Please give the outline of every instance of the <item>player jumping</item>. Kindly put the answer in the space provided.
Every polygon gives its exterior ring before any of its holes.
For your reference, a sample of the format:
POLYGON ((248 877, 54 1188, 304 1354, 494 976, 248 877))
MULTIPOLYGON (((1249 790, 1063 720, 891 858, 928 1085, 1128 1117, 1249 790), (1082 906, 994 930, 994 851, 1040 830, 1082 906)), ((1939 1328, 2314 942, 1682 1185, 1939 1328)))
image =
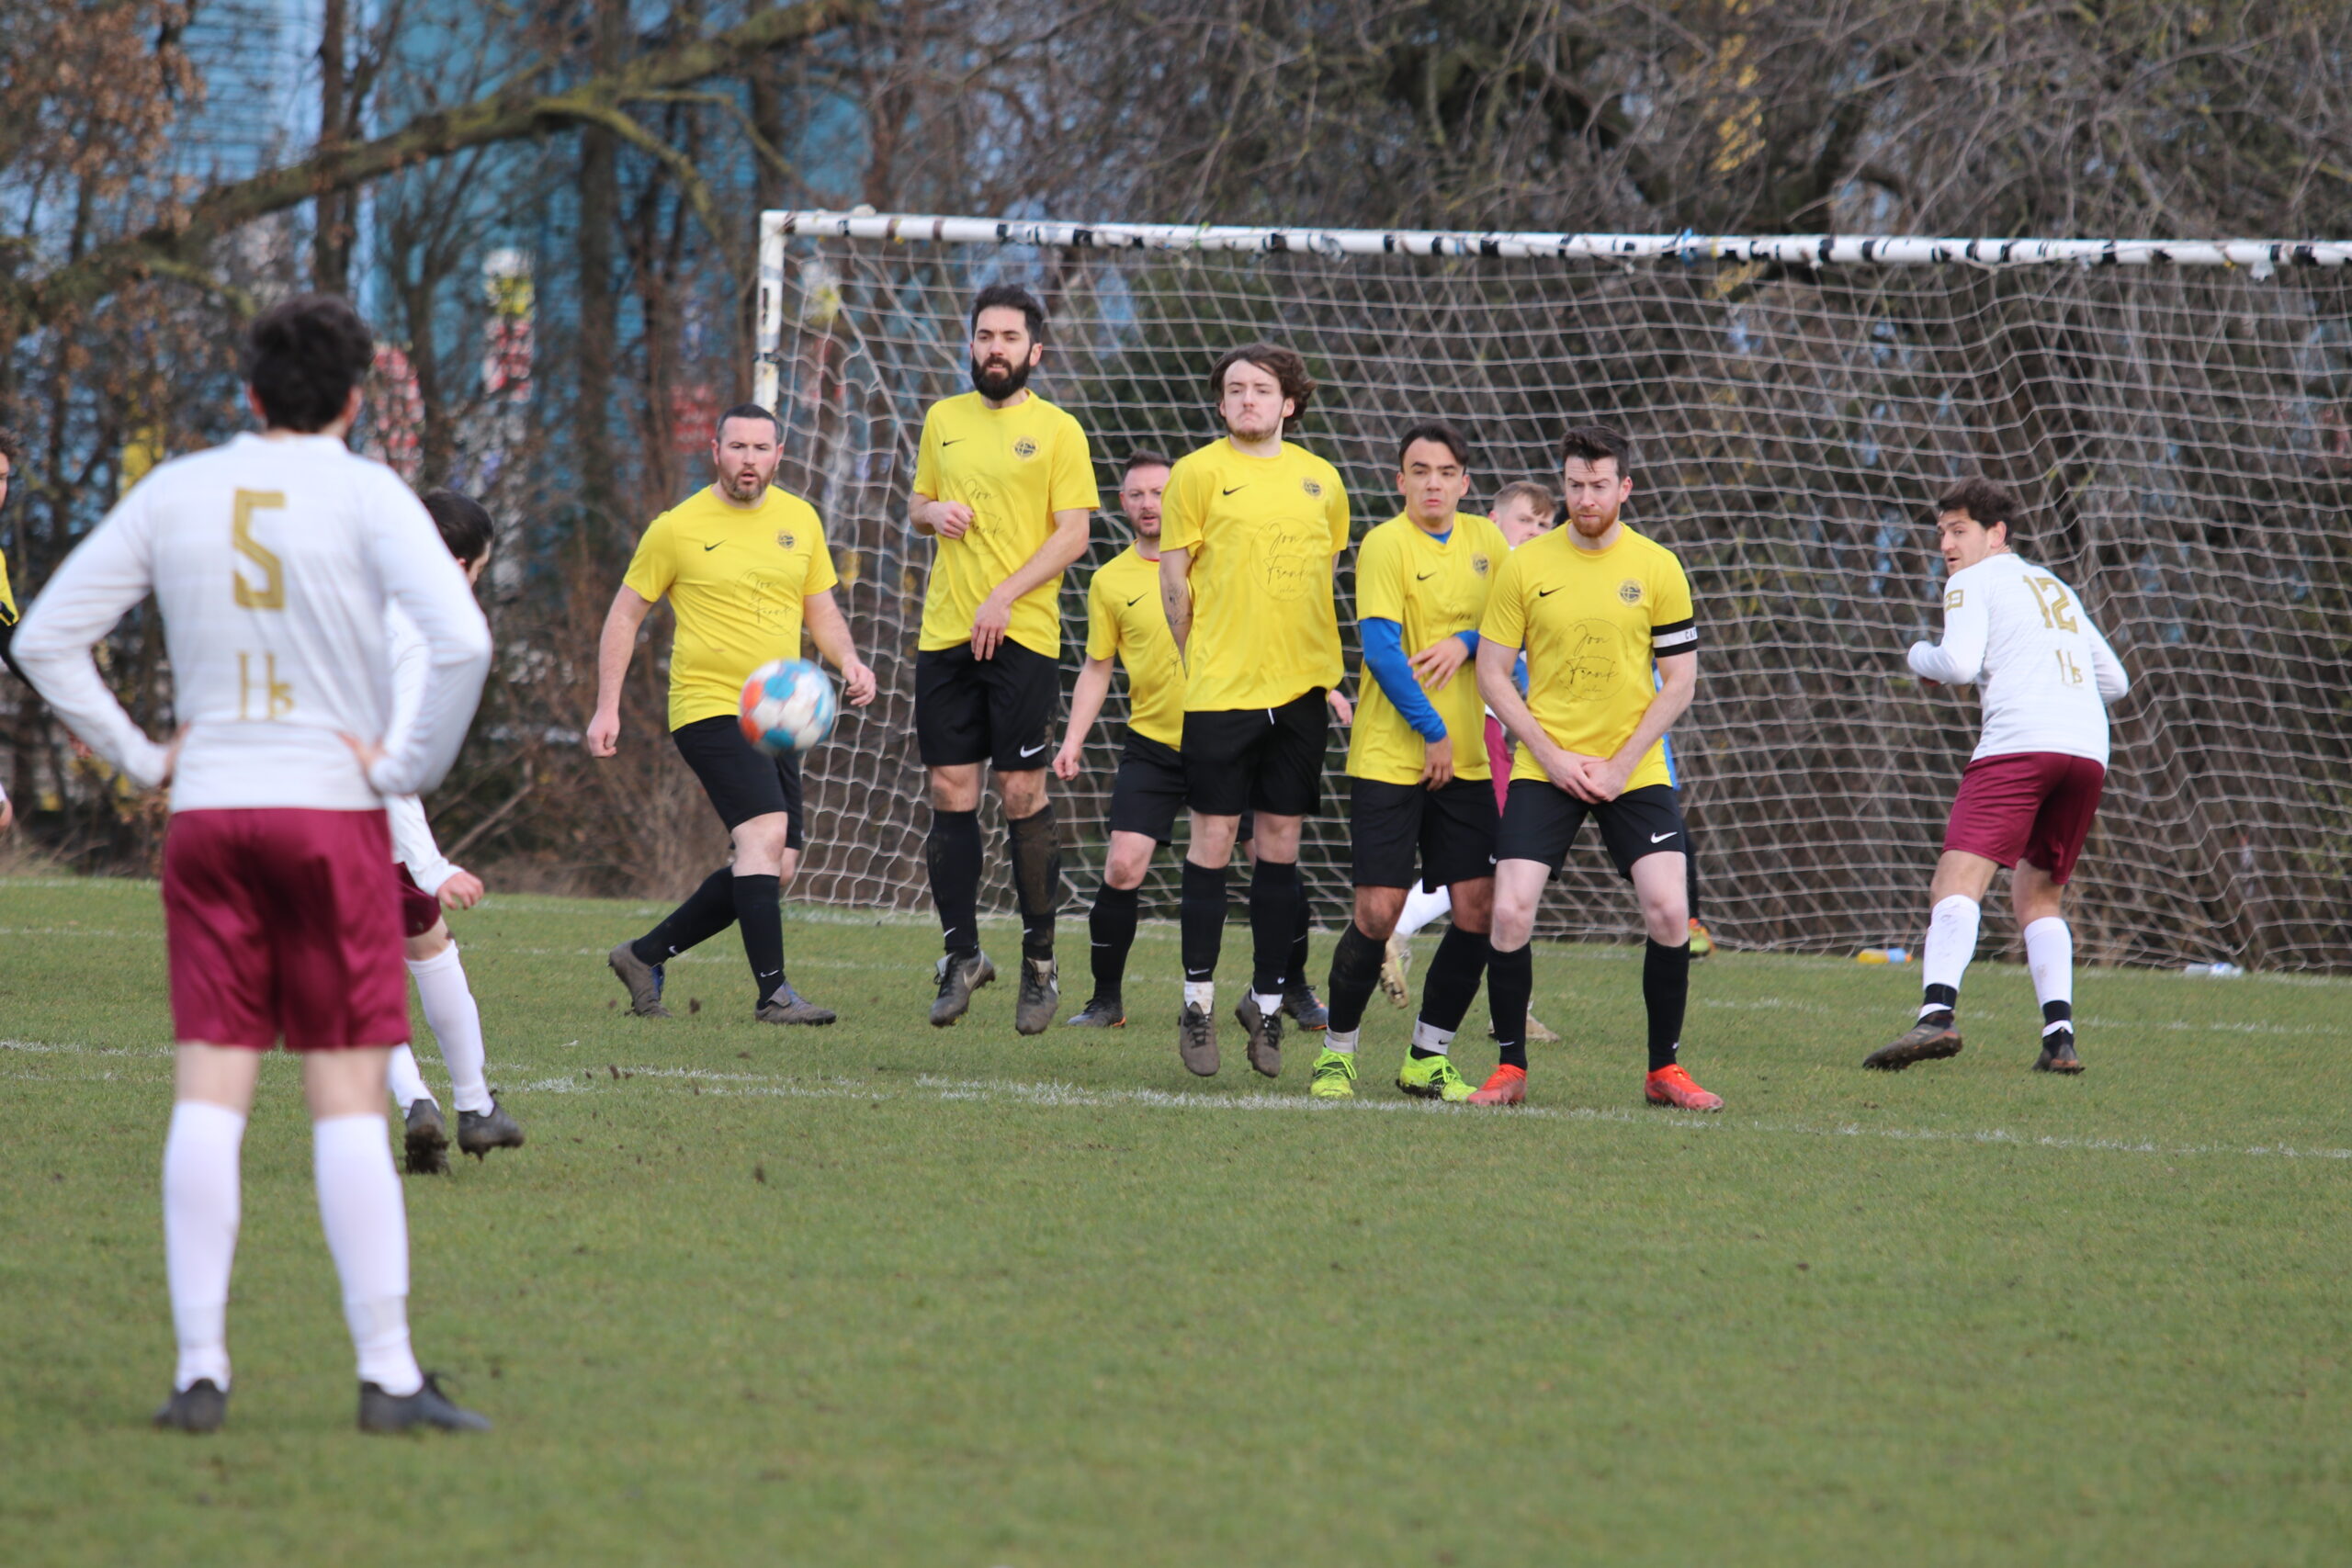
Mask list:
POLYGON ((1507 1106, 1525 1100, 1524 1015, 1533 982, 1529 944, 1537 903, 1588 816, 1594 818, 1612 863, 1635 889, 1647 937, 1643 980, 1649 1041, 1645 1098, 1653 1104, 1716 1111, 1724 1101, 1694 1082, 1677 1060, 1688 995, 1690 956, 1682 819, 1663 757, 1662 738, 1690 705, 1696 683, 1698 635, 1686 575, 1673 552, 1624 526, 1618 513, 1633 489, 1624 436, 1596 425, 1568 430, 1563 441, 1566 525, 1511 554, 1489 597, 1477 656, 1480 694, 1520 744, 1498 840, 1488 983, 1501 1063, 1471 1102, 1507 1106), (1530 691, 1523 699, 1511 675, 1524 647, 1530 691))
POLYGON ((1177 1047, 1186 1067, 1200 1077, 1214 1075, 1221 1066, 1214 1022, 1214 982, 1225 919, 1227 873, 1245 810, 1255 815, 1255 855, 1249 898, 1254 953, 1251 987, 1235 1011, 1247 1034, 1250 1065, 1265 1077, 1279 1076, 1282 1000, 1302 890, 1295 860, 1303 818, 1317 811, 1329 718, 1348 721, 1332 568, 1349 542, 1349 504, 1336 468, 1322 458, 1283 439, 1285 424, 1304 412, 1316 386, 1295 351, 1262 341, 1227 352, 1211 369, 1209 389, 1228 436, 1180 458, 1168 479, 1159 576, 1169 626, 1187 667, 1182 746, 1191 833, 1179 913, 1185 991, 1177 1047))
POLYGON ((1948 570, 1943 641, 1912 645, 1907 664, 1926 684, 1979 686, 1982 734, 1953 801, 1930 891, 1931 917, 1923 949, 1923 998, 1915 1026, 1863 1060, 1866 1067, 1894 1071, 1919 1061, 1954 1056, 1963 1045, 1954 1020, 1960 984, 1977 941, 1983 900, 1997 866, 2011 868, 2011 895, 2043 1020, 2037 1071, 2080 1073, 2071 1011, 2072 937, 2063 914, 2061 891, 2072 874, 2101 796, 2110 742, 2107 709, 2129 691, 2127 672, 2068 584, 2014 553, 2020 510, 2007 489, 1980 477, 1955 485, 1937 502, 1937 542, 1948 570))
POLYGON ((1036 1035, 1050 1025, 1059 1000, 1053 932, 1062 878, 1054 816, 1046 784, 1051 720, 1058 700, 1059 590, 1064 570, 1084 554, 1098 498, 1086 435, 1073 416, 1026 389, 1044 352, 1045 310, 1024 288, 995 284, 977 296, 970 314, 969 374, 974 390, 932 404, 922 427, 908 518, 915 532, 937 539, 916 656, 915 728, 933 815, 925 856, 944 945, 929 1021, 935 1028, 955 1024, 996 971, 979 945, 977 912, 983 854, 978 819, 982 764, 992 766, 1005 822, 1014 892, 1023 925, 1023 967, 1014 1019, 1017 1032, 1036 1035))
POLYGON ((408 1327, 409 1250, 403 1196, 390 1156, 383 1102, 389 1050, 410 1037, 384 799, 422 792, 441 778, 465 736, 492 654, 488 629, 464 578, 416 498, 387 469, 345 446, 374 349, 369 331, 342 299, 303 295, 267 310, 250 327, 243 357, 249 401, 266 429, 153 469, 59 567, 15 639, 18 661, 52 708, 94 750, 141 787, 171 786, 162 888, 175 1047, 175 1104, 163 1159, 164 1231, 178 1364, 158 1426, 198 1433, 220 1427, 232 1382, 224 1321, 239 1219, 241 1147, 263 1054, 280 1039, 301 1056, 319 1207, 357 1359, 361 1429, 485 1428, 488 1421, 450 1403, 416 1363, 408 1327), (152 591, 164 622, 181 730, 165 745, 143 735, 99 678, 92 648, 152 591), (387 602, 411 617, 430 652, 413 726, 390 729, 387 602))
POLYGON ((798 657, 804 622, 811 642, 842 673, 848 701, 862 707, 875 698, 876 676, 856 656, 853 637, 831 592, 838 581, 819 514, 808 502, 772 484, 781 453, 782 423, 763 406, 744 403, 720 415, 711 445, 717 481, 654 520, 645 531, 605 622, 598 648, 598 704, 584 738, 592 757, 616 754, 622 688, 641 624, 656 601, 668 596, 677 623, 670 670, 668 718, 673 739, 729 834, 732 857, 650 931, 611 949, 607 963, 628 990, 633 1014, 669 1019, 661 995, 663 963, 737 924, 754 982, 754 1019, 781 1025, 830 1025, 837 1015, 802 997, 785 978, 780 897, 795 873, 805 839, 804 788, 798 757, 772 755, 753 746, 740 729, 741 689, 752 671, 771 660, 798 657))

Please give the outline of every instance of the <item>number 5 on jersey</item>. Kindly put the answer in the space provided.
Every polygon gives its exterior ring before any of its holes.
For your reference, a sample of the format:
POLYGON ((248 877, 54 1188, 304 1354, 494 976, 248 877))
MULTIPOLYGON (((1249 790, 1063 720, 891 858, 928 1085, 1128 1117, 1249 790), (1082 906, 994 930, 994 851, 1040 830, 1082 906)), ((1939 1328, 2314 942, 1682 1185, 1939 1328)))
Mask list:
POLYGON ((232 545, 237 553, 259 570, 262 578, 258 586, 248 581, 242 570, 232 569, 233 597, 238 607, 249 609, 281 610, 285 608, 285 579, 282 562, 277 556, 252 536, 253 513, 261 509, 282 510, 286 504, 284 493, 250 491, 240 489, 234 494, 232 545))

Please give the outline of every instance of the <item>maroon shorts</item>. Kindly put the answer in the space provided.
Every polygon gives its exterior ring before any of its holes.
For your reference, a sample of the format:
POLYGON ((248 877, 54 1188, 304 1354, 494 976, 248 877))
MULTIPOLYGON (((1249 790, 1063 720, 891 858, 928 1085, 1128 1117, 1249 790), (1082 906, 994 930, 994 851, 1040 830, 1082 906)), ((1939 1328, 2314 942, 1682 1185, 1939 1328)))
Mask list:
POLYGON ((2067 883, 2092 823, 2102 792, 2105 769, 2096 761, 2056 752, 2027 752, 1977 759, 1969 763, 1951 810, 1942 849, 1976 854, 2011 869, 2022 861, 2048 873, 2056 885, 2067 883))
POLYGON ((267 1050, 281 1037, 293 1051, 405 1044, 411 1035, 397 882, 384 874, 392 852, 384 812, 271 808, 191 810, 172 816, 164 849, 163 884, 171 1000, 177 1040, 267 1050))
POLYGON ((1491 772, 1491 780, 1497 798, 1498 811, 1507 808, 1510 784, 1514 753, 1506 730, 1498 719, 1488 714, 1485 718, 1485 741, 1491 772))
POLYGON ((421 937, 434 930, 442 918, 442 908, 437 897, 422 890, 404 863, 395 862, 394 865, 404 937, 411 939, 421 937))

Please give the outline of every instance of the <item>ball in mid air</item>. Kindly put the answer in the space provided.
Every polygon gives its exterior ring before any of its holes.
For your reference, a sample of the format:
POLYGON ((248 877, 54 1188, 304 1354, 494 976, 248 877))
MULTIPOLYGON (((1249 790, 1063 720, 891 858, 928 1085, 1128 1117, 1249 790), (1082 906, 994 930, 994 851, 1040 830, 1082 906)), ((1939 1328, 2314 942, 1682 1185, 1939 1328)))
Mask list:
POLYGON ((747 678, 740 696, 740 725, 743 735, 755 746, 773 754, 802 753, 822 741, 830 734, 838 712, 838 698, 830 678, 812 661, 779 659, 758 667, 747 678))

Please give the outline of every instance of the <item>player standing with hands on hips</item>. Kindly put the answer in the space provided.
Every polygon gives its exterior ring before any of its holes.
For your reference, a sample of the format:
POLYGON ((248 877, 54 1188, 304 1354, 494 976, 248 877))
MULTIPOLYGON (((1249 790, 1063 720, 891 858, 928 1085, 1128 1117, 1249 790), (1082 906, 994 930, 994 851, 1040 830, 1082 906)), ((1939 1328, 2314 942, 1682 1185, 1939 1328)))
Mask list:
POLYGON ((980 948, 976 917, 983 856, 978 818, 983 764, 994 769, 1023 931, 1023 965, 1014 1018, 1017 1032, 1034 1036, 1051 1025, 1059 998, 1053 934, 1060 891, 1060 854, 1046 781, 1059 689, 1059 591, 1064 570, 1084 554, 1098 498, 1086 434, 1071 415, 1026 389, 1044 352, 1044 309, 1024 288, 995 284, 977 296, 970 314, 969 392, 940 400, 926 411, 908 516, 914 532, 936 539, 916 659, 915 723, 933 816, 925 858, 944 947, 929 1021, 937 1028, 956 1023, 996 970, 980 948))
POLYGON ((669 598, 677 623, 670 669, 669 721, 673 739, 730 835, 731 857, 651 931, 612 948, 607 963, 628 990, 632 1013, 665 1019, 660 964, 737 924, 754 980, 754 1019, 781 1025, 831 1023, 836 1014, 802 998, 785 978, 780 899, 805 842, 804 789, 798 758, 763 752, 744 736, 739 725, 741 685, 763 662, 798 657, 803 624, 817 649, 841 671, 849 701, 862 707, 876 695, 875 675, 857 657, 850 631, 831 591, 838 581, 819 515, 808 502, 772 484, 781 453, 781 423, 760 404, 743 404, 720 414, 711 445, 717 480, 648 525, 606 617, 598 646, 598 704, 584 738, 591 756, 611 757, 618 747, 620 695, 639 629, 656 600, 669 598))
POLYGON ((426 791, 443 776, 465 737, 491 658, 490 632, 462 572, 419 502, 390 470, 346 447, 373 354, 372 334, 341 298, 303 295, 266 310, 248 330, 243 366, 249 401, 266 429, 154 468, 60 566, 14 639, 17 660, 41 695, 77 735, 137 784, 171 791, 162 888, 175 1038, 175 1103, 163 1161, 164 1232, 178 1366, 157 1426, 198 1433, 220 1427, 232 1384, 224 1320, 241 1210, 241 1148, 263 1055, 280 1039, 301 1056, 319 1207, 357 1359, 362 1430, 484 1429, 488 1421, 450 1403, 418 1366, 408 1332, 409 1246, 403 1198, 390 1150, 383 1102, 389 1050, 411 1038, 386 798, 426 791), (101 681, 91 649, 152 591, 164 619, 179 733, 163 745, 143 735, 101 681), (412 727, 392 730, 388 604, 405 612, 430 650, 412 727))
POLYGON ((2020 509, 2005 488, 1979 477, 1957 485, 1937 501, 1937 543, 1948 569, 1943 641, 1912 645, 1907 665, 1927 685, 1978 685, 1982 707, 1982 734, 1953 802, 1930 892, 1931 918, 1923 950, 1923 1000, 1914 1027, 1864 1059, 1864 1066, 1889 1071, 1958 1054, 1963 1044, 1955 1021, 1959 986, 1977 942, 1983 899, 1996 868, 2011 868, 2011 895, 2043 1019, 2037 1071, 2080 1073, 2071 1014, 2072 941, 2061 898, 2097 812, 2110 746, 2107 709, 2129 692, 2126 671, 2067 584, 2014 552, 2020 509))

